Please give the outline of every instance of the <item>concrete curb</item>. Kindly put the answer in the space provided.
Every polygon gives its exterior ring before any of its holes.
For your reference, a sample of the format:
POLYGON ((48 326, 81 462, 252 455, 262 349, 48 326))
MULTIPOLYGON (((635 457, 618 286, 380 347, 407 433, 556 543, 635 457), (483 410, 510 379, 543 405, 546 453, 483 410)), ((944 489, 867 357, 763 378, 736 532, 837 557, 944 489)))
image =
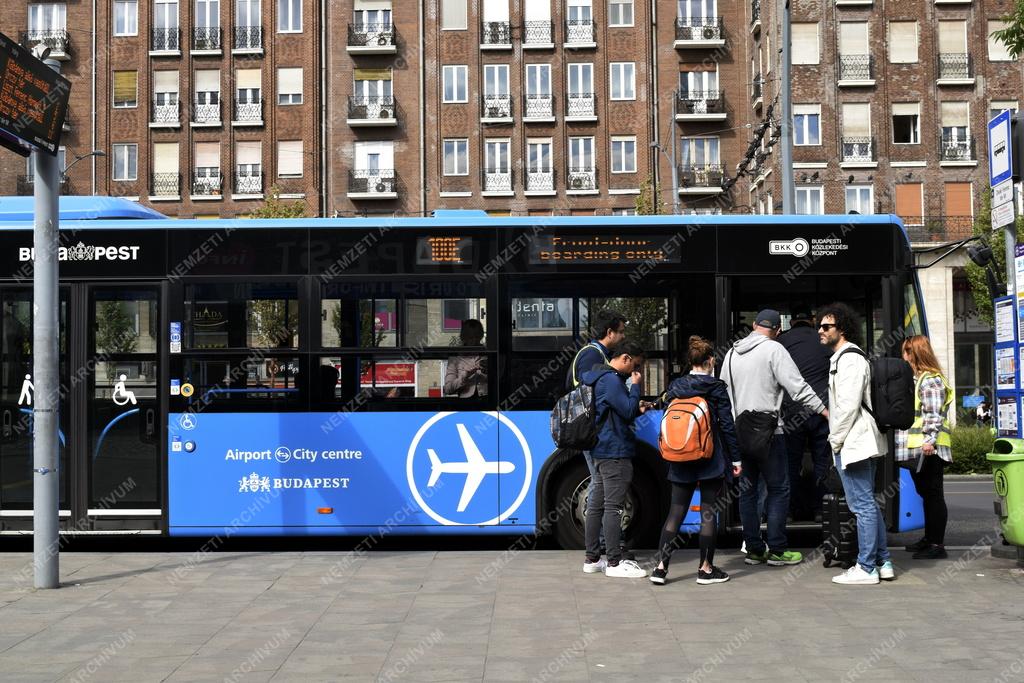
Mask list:
POLYGON ((988 482, 992 482, 993 478, 992 474, 954 474, 952 475, 945 475, 944 479, 947 481, 957 481, 988 482))

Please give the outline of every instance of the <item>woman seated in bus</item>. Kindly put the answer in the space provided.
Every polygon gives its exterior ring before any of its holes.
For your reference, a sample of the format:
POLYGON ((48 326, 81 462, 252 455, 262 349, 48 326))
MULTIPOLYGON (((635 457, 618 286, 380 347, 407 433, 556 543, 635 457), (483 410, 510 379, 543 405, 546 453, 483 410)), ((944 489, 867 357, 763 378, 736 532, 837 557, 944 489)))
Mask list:
POLYGON ((680 526, 690 505, 694 493, 699 485, 701 523, 699 535, 700 556, 697 583, 704 585, 728 581, 730 576, 713 564, 717 531, 717 515, 721 512, 718 500, 727 479, 738 476, 741 472, 739 447, 736 438, 731 404, 725 383, 714 377, 715 357, 712 342, 698 336, 691 336, 686 356, 691 371, 671 383, 665 397, 667 401, 678 398, 703 397, 710 408, 714 448, 712 457, 688 462, 669 462, 668 475, 672 488, 670 509, 661 532, 658 557, 660 563, 650 576, 651 582, 660 585, 665 583, 672 552, 676 549, 680 526))
POLYGON ((943 543, 948 513, 943 490, 943 475, 946 464, 952 462, 950 428, 948 412, 953 400, 953 392, 946 379, 927 337, 916 335, 905 339, 902 345, 902 357, 912 366, 915 379, 915 418, 910 430, 898 430, 896 436, 896 459, 903 466, 909 468, 917 492, 923 499, 925 526, 925 536, 916 543, 906 546, 906 550, 913 552, 913 559, 940 559, 948 557, 943 543))
MULTIPOLYGON (((460 398, 485 397, 487 393, 487 361, 484 355, 461 355, 448 358, 443 388, 445 396, 456 396, 460 398)), ((461 323, 460 338, 462 346, 481 346, 484 335, 484 328, 481 322, 475 319, 467 319, 461 323)))

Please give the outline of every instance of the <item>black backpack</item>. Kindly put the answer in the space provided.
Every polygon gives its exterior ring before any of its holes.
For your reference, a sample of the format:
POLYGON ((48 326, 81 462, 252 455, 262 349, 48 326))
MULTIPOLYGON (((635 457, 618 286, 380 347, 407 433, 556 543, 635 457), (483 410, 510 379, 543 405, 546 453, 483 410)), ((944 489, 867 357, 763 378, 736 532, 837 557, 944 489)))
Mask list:
POLYGON ((848 348, 841 352, 837 361, 848 352, 858 354, 868 360, 870 371, 870 391, 872 407, 863 406, 875 420, 878 427, 882 432, 891 429, 909 429, 914 421, 914 383, 912 367, 904 360, 890 357, 871 357, 859 348, 848 348))
POLYGON ((553 440, 559 448, 577 450, 590 450, 597 444, 599 431, 597 426, 594 386, 581 382, 570 392, 558 400, 550 415, 550 427, 553 440))

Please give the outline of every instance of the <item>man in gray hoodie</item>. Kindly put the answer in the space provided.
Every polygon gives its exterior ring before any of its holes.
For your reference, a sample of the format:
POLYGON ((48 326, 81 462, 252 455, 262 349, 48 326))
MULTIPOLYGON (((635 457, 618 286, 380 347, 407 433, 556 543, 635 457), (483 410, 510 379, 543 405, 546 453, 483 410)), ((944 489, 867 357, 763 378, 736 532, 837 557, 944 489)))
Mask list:
MULTIPOLYGON (((742 452, 742 466, 739 508, 743 530, 747 564, 792 565, 802 561, 801 553, 789 550, 785 527, 789 505, 788 456, 780 414, 785 391, 795 401, 814 413, 827 416, 826 406, 804 379, 786 349, 775 340, 781 330, 781 316, 776 310, 766 309, 757 313, 751 334, 735 343, 724 358, 720 377, 728 386, 735 418, 748 411, 771 415, 777 426, 766 450, 754 453, 742 452), (759 481, 762 477, 766 481, 767 495, 765 507, 767 514, 767 548, 760 534, 760 519, 757 502, 759 481)), ((741 421, 737 423, 737 430, 743 429, 741 421)), ((745 440, 741 436, 741 450, 745 440)))

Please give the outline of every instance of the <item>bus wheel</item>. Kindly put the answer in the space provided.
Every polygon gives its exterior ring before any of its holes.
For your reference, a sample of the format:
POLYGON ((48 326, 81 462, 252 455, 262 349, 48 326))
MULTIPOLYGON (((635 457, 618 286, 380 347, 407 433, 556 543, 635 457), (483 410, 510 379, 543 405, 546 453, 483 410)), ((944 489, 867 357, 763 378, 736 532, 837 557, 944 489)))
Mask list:
POLYGON ((590 474, 582 454, 577 458, 572 459, 561 471, 552 506, 549 514, 555 518, 552 520, 555 539, 562 549, 583 549, 585 544, 584 531, 585 508, 590 481, 590 474))

